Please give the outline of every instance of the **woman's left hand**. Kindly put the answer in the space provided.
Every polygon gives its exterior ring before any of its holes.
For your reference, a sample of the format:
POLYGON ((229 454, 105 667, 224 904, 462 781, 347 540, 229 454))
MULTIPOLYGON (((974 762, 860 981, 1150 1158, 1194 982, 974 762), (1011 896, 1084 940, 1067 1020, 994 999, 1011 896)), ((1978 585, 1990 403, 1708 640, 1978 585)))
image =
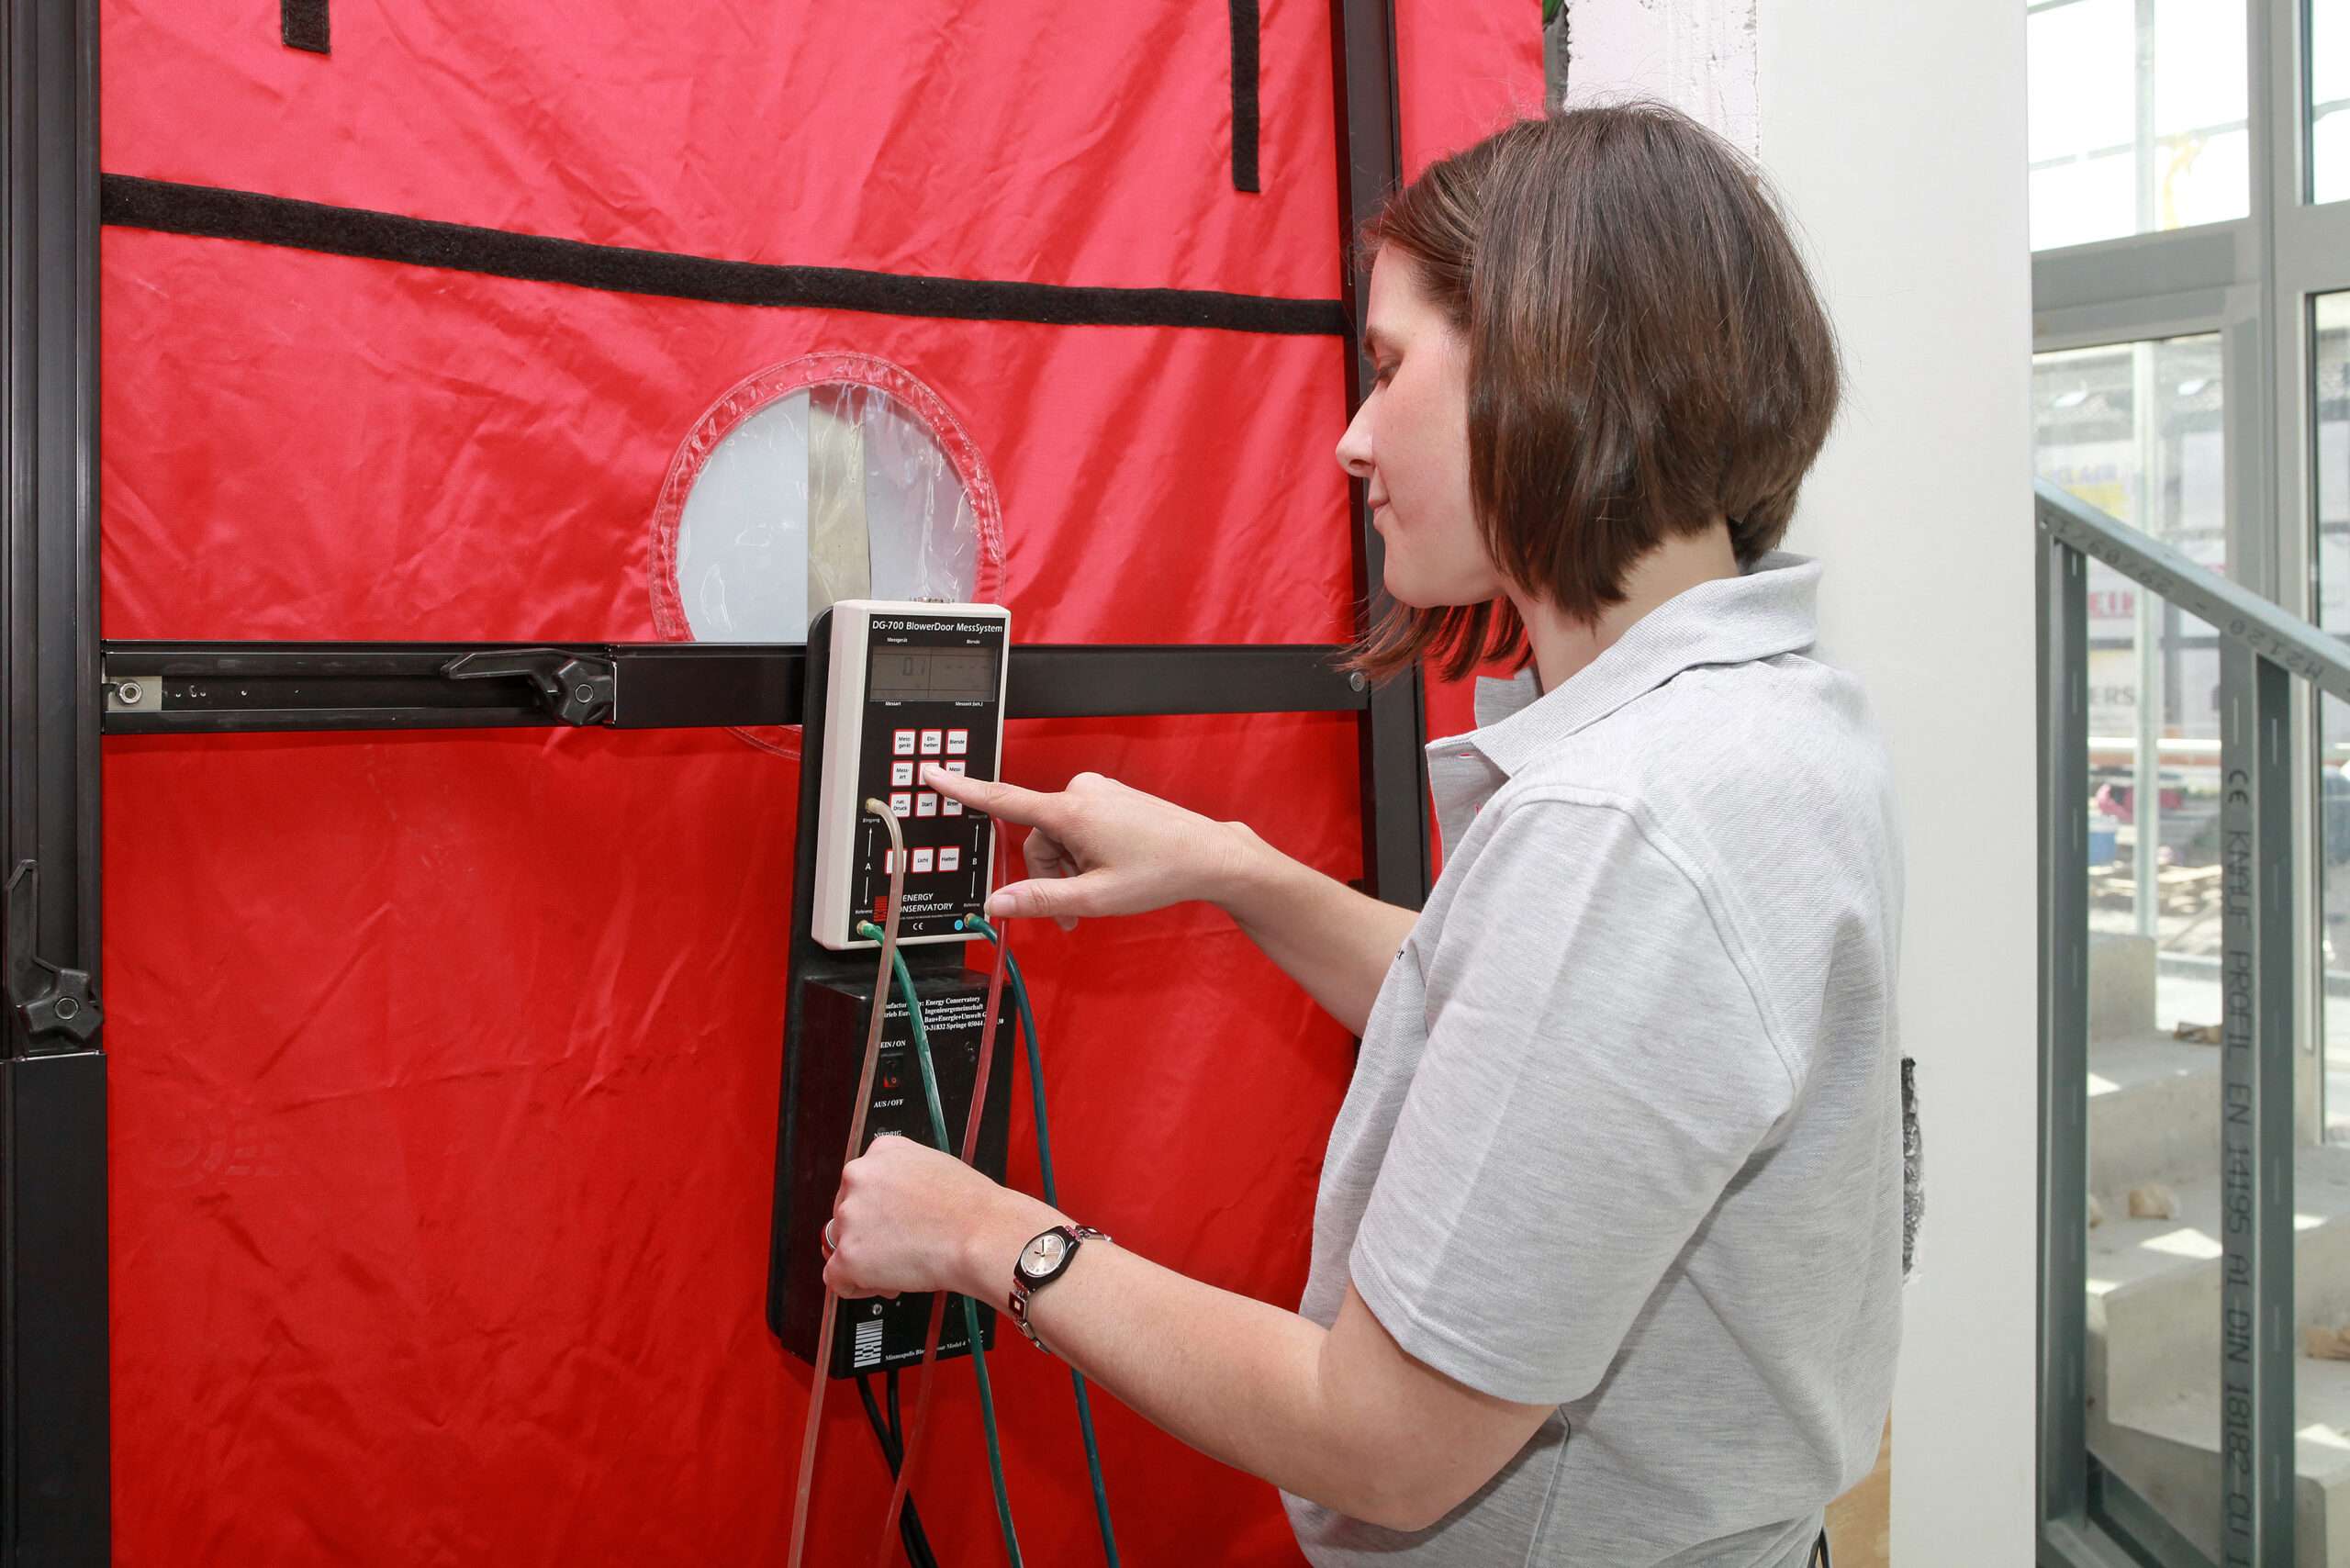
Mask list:
POLYGON ((1008 1288, 1011 1269, 1022 1243, 1059 1218, 1047 1206, 1005 1188, 951 1156, 897 1135, 877 1138, 863 1156, 846 1165, 833 1212, 833 1251, 823 1274, 828 1286, 843 1297, 893 1297, 901 1293, 946 1290, 994 1299, 993 1274, 1001 1272, 1008 1288), (1001 1271, 990 1271, 984 1285, 972 1280, 974 1254, 1001 1249, 1001 1271))

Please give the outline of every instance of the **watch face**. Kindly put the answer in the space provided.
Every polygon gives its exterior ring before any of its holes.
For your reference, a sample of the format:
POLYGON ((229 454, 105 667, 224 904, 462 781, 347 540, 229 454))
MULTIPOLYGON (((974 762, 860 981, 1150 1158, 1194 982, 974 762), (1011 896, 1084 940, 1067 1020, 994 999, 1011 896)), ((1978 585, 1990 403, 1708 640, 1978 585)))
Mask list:
POLYGON ((1020 1260, 1020 1268, 1024 1273, 1033 1278, 1041 1278, 1050 1274, 1060 1264, 1068 1250, 1068 1238, 1057 1232, 1046 1232, 1035 1238, 1024 1249, 1020 1260))

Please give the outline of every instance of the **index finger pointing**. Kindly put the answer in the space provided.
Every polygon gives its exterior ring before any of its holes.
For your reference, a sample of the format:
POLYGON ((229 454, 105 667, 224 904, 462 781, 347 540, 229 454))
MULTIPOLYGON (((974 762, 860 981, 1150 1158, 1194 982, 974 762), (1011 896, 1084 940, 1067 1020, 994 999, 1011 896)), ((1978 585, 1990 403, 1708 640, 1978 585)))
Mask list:
POLYGON ((921 774, 922 784, 987 815, 1023 826, 1048 826, 1058 815, 1058 796, 946 771, 934 762, 923 766, 921 774))

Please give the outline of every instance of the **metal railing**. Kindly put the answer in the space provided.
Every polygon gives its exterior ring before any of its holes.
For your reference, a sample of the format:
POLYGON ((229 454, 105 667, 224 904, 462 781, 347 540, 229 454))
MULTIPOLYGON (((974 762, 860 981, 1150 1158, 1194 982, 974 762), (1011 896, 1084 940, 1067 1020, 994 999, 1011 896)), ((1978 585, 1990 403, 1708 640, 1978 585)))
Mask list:
POLYGON ((2041 1563, 2066 1568, 2203 1561, 2201 1553, 2089 1456, 2087 1446, 2088 1057, 2088 562, 2094 559, 2210 624, 2221 641, 2221 1079, 2220 1563, 2231 1568, 2295 1562, 2293 1121, 2296 878, 2304 874, 2293 852, 2291 677, 2350 701, 2350 651, 2326 634, 2044 481, 2035 486, 2038 531, 2041 909, 2041 1215, 2038 1462, 2041 1563))

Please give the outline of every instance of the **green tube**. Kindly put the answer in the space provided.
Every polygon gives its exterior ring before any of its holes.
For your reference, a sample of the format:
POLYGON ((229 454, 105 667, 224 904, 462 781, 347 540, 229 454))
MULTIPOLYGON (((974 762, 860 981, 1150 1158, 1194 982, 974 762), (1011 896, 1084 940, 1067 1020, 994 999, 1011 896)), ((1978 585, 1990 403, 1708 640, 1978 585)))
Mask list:
MULTIPOLYGON (((1045 1202, 1058 1209, 1058 1191, 1050 1148, 1040 1042, 1027 990, 1016 959, 1007 952, 1004 956, 1028 1068, 1045 1202)), ((1100 1531, 1109 1568, 1120 1568, 1120 1559, 1115 1541, 1086 1379, 1074 1367, 1070 1370, 1100 1531)), ((960 924, 1001 946, 1001 935, 982 918, 971 917, 960 924)))
MULTIPOLYGON (((973 1358, 980 1400, 989 1465, 1000 1526, 1013 1568, 1023 1568, 1023 1560, 1011 1511, 1002 1464, 1001 1440, 977 1308, 968 1297, 950 1295, 950 1300, 960 1304, 973 1358)), ((953 1154, 921 1006, 903 955, 892 952, 892 964, 899 989, 908 1006, 911 1032, 933 1134, 938 1148, 953 1154)), ((868 921, 858 925, 858 935, 878 940, 883 934, 868 921)))

